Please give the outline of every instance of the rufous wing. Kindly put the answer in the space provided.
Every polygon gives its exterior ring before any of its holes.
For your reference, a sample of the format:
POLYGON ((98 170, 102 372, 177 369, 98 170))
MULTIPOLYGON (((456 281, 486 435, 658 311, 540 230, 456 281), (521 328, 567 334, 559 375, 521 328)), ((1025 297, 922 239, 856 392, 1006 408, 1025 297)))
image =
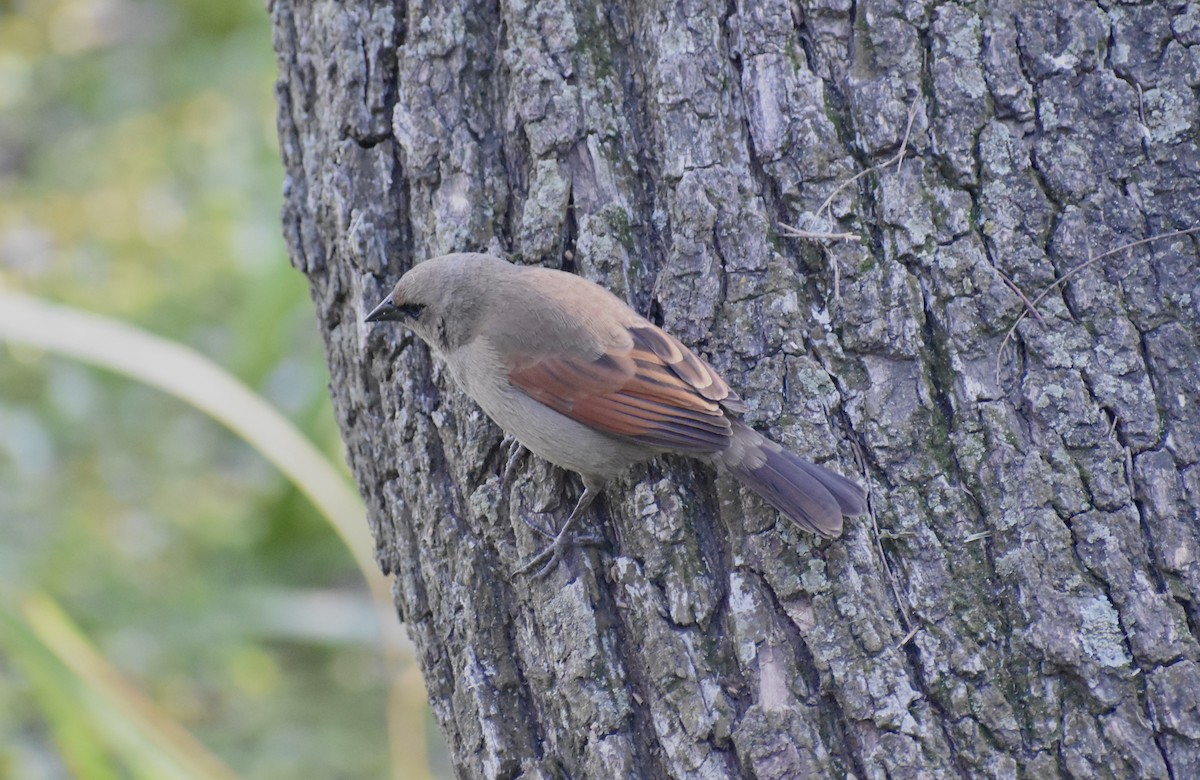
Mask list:
POLYGON ((649 324, 629 328, 632 346, 606 350, 597 358, 536 355, 511 357, 509 368, 510 383, 534 399, 582 424, 653 448, 694 453, 710 453, 727 448, 732 430, 725 411, 743 412, 744 406, 715 371, 686 347, 660 329, 649 324))

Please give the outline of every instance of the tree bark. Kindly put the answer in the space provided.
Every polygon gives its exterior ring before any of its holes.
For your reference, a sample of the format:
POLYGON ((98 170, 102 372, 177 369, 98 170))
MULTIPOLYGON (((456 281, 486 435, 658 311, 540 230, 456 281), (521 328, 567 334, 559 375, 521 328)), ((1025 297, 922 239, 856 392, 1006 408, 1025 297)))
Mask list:
POLYGON ((461 778, 1200 777, 1200 267, 1196 234, 1178 234, 1101 257, 1118 246, 1200 225, 1200 12, 1195 4, 993 0, 973 4, 832 0, 585 2, 581 0, 398 3, 274 0, 281 151, 286 168, 284 229, 293 263, 308 276, 327 347, 334 403, 385 572, 396 574, 396 605, 418 648, 431 700, 461 778), (605 285, 704 355, 751 405, 746 419, 790 448, 869 483, 873 513, 830 542, 804 535, 726 477, 694 461, 664 457, 618 479, 589 517, 612 545, 579 551, 542 582, 508 574, 542 543, 520 520, 562 521, 580 485, 533 457, 504 485, 501 434, 402 328, 364 326, 362 316, 415 261, 451 251, 489 250, 576 272, 605 285), (853 235, 856 240, 791 238, 780 225, 853 235))

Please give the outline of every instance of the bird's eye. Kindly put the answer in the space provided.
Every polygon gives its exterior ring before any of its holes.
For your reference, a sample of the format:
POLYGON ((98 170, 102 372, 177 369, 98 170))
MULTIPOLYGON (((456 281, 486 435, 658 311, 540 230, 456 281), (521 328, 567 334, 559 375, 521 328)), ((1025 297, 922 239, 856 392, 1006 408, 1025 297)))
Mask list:
POLYGON ((409 319, 417 319, 425 308, 425 304, 419 303, 407 303, 396 306, 396 308, 400 314, 409 319))

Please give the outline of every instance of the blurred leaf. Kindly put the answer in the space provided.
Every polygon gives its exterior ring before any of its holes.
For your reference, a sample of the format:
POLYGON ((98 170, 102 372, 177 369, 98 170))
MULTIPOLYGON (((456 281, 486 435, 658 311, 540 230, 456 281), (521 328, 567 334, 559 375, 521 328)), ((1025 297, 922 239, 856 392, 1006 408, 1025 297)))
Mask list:
POLYGON ((119 776, 115 766, 95 730, 92 714, 80 706, 83 693, 79 681, 29 629, 25 622, 10 612, 0 602, 0 652, 22 669, 31 685, 33 695, 59 748, 59 757, 75 776, 98 780, 116 780, 119 776))
POLYGON ((102 732, 106 742, 120 753, 130 771, 147 780, 234 780, 235 775, 195 739, 123 679, 83 637, 63 611, 47 596, 36 595, 25 598, 22 610, 23 621, 0 606, 0 620, 5 648, 29 670, 65 760, 78 777, 105 779, 119 776, 96 737, 95 730, 102 732))
MULTIPOLYGON (((339 474, 286 419, 230 375, 196 352, 111 319, 41 302, 32 298, 0 290, 0 339, 69 356, 129 375, 187 401, 235 431, 282 471, 318 507, 358 562, 360 572, 374 595, 395 685, 402 665, 412 666, 408 644, 392 617, 390 587, 374 563, 371 540, 362 521, 364 507, 339 474)), ((392 716, 412 718, 392 708, 392 716)), ((396 698, 411 702, 411 694, 406 693, 396 698)), ((419 742, 409 746, 409 756, 419 746, 419 742)))
POLYGON ((325 459, 287 420, 238 381, 199 353, 115 320, 44 303, 33 298, 0 290, 0 339, 63 354, 123 373, 178 397, 215 418, 241 436, 283 472, 319 508, 353 554, 363 576, 382 601, 390 604, 390 592, 373 559, 373 543, 362 520, 365 511, 359 498, 325 459))

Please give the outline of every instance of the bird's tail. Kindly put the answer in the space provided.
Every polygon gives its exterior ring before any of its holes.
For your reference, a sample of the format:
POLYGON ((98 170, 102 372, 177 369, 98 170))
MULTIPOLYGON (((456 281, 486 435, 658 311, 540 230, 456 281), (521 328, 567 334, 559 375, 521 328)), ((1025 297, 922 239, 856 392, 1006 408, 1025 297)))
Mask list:
POLYGON ((839 536, 843 526, 843 516, 861 515, 867 512, 865 493, 858 484, 824 467, 807 462, 749 427, 739 420, 733 420, 731 446, 717 457, 737 479, 802 528, 825 537, 839 536))

